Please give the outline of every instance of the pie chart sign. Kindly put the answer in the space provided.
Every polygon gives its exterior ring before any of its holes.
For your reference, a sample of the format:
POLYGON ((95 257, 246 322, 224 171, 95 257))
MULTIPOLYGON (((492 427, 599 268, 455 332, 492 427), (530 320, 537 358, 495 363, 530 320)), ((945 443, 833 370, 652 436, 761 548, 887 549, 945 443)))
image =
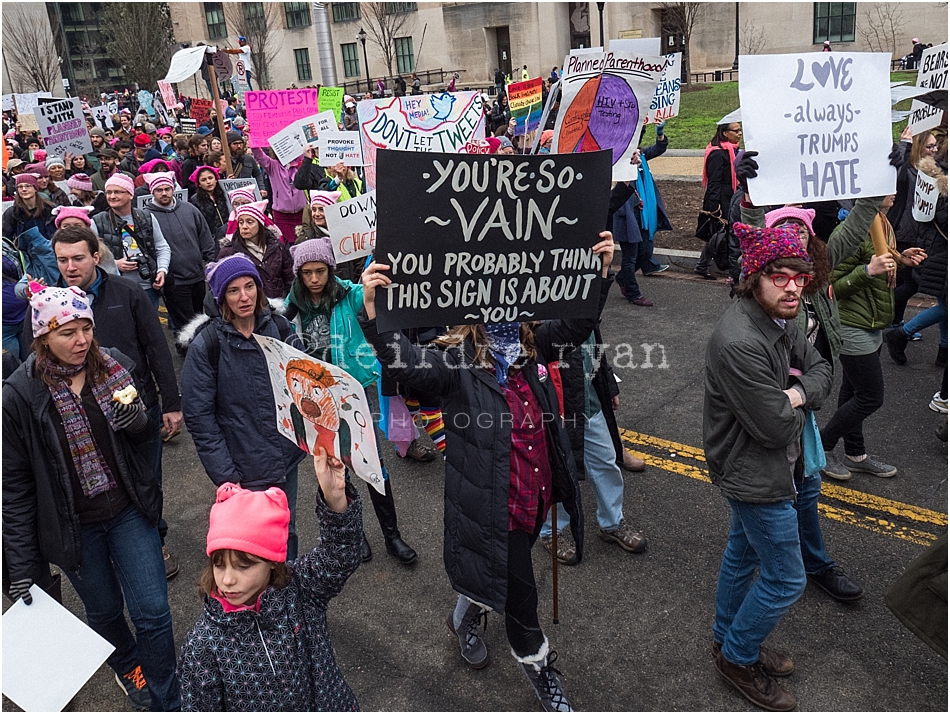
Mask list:
POLYGON ((587 79, 567 109, 562 123, 557 145, 559 153, 578 153, 610 149, 612 153, 612 164, 616 164, 628 147, 639 126, 640 114, 638 103, 634 92, 623 78, 605 74, 587 79))

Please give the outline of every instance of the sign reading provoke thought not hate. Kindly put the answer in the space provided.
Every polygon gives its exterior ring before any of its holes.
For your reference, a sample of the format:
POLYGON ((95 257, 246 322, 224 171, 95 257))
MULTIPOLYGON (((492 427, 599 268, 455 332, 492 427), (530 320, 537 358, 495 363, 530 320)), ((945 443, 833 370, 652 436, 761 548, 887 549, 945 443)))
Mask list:
POLYGON ((895 192, 896 172, 887 159, 892 146, 889 80, 890 55, 883 53, 834 53, 740 56, 739 88, 745 148, 760 152, 758 176, 749 180, 750 197, 756 205, 781 204, 887 195, 895 192))

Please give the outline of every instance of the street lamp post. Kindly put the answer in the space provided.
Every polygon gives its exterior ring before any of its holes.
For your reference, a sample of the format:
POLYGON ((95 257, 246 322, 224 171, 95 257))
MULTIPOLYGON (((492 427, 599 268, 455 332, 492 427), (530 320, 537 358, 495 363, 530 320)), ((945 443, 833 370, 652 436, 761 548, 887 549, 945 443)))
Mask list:
POLYGON ((366 41, 367 35, 363 28, 361 27, 357 36, 357 39, 361 42, 367 81, 367 90, 372 93, 372 89, 367 57, 366 50, 366 41))
POLYGON ((737 1, 735 4, 735 57, 732 69, 737 71, 739 68, 739 4, 737 1))
POLYGON ((604 2, 597 2, 597 5, 599 17, 599 29, 600 43, 601 47, 604 47, 604 33, 603 14, 606 3, 604 2))

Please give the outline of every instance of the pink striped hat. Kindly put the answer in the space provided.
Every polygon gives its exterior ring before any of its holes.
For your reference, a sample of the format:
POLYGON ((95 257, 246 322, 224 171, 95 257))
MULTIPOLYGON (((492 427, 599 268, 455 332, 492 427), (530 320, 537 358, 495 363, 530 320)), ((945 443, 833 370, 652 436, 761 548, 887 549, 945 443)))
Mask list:
POLYGON ((257 199, 253 187, 248 186, 244 186, 235 189, 227 193, 232 205, 236 199, 244 199, 248 202, 253 202, 257 199))
POLYGON ((130 195, 134 195, 135 186, 132 178, 124 173, 117 171, 105 182, 105 189, 107 190, 111 187, 113 187, 127 191, 130 195))
POLYGON ((318 205, 323 206, 327 206, 335 204, 343 194, 339 191, 312 191, 310 197, 310 205, 313 207, 318 205))
POLYGON ((67 181, 68 186, 73 189, 84 191, 93 191, 93 185, 90 177, 84 173, 75 173, 67 181))
POLYGON ((266 216, 265 212, 267 205, 267 201, 263 200, 238 206, 235 210, 235 220, 237 220, 243 215, 247 215, 253 217, 260 223, 265 226, 273 226, 274 224, 269 217, 266 216))
POLYGON ((148 186, 150 192, 154 193, 156 189, 166 186, 173 189, 175 184, 173 172, 158 172, 154 173, 148 173, 144 174, 144 178, 148 186))

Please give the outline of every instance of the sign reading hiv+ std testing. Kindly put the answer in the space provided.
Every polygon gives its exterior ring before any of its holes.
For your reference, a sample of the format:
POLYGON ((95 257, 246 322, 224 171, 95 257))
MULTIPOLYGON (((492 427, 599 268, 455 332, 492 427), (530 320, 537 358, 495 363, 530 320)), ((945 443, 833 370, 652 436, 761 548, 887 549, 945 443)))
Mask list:
POLYGON ((757 177, 749 180, 750 197, 757 206, 888 195, 896 191, 896 171, 887 159, 891 148, 890 55, 886 53, 856 53, 834 52, 740 56, 739 90, 745 148, 759 152, 757 177))
POLYGON ((377 156, 378 180, 376 261, 390 266, 391 285, 376 292, 377 317, 381 331, 440 324, 452 325, 594 316, 598 310, 601 258, 593 252, 607 207, 611 173, 609 152, 594 152, 577 155, 509 156, 419 153, 380 151, 377 156))
POLYGON ((291 124, 319 112, 318 89, 296 89, 294 90, 276 90, 250 91, 245 93, 246 118, 250 129, 249 136, 249 146, 254 147, 266 147, 270 138, 291 124))

